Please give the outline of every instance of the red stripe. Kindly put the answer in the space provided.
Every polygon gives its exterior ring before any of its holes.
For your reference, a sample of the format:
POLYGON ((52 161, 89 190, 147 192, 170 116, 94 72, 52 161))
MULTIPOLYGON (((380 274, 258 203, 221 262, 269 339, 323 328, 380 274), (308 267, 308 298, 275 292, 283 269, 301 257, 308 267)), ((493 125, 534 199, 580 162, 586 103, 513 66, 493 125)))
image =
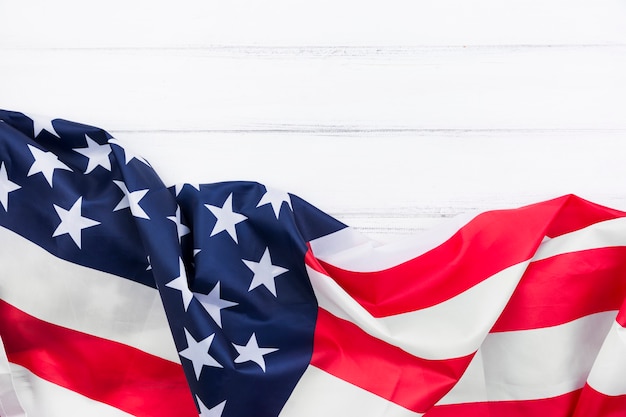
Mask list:
POLYGON ((455 385, 471 361, 473 355, 454 359, 442 360, 427 360, 416 357, 394 346, 368 335, 352 323, 338 318, 322 309, 319 309, 314 338, 314 346, 311 364, 337 377, 415 412, 423 412, 431 407, 455 385))
POLYGON ((324 275, 329 276, 327 272, 321 264, 321 261, 316 258, 312 252, 311 245, 307 242, 308 249, 306 253, 304 259, 305 264, 314 270, 324 275))
POLYGON ((604 208, 572 196, 565 197, 513 210, 492 211, 479 215, 441 245, 416 258, 386 270, 371 272, 355 272, 342 269, 321 261, 319 266, 375 317, 383 317, 430 307, 455 296, 463 292, 503 269, 529 259, 534 253, 545 235, 554 236, 573 231, 602 220, 624 216, 624 213, 604 208))
POLYGON ((626 247, 610 247, 563 254, 531 263, 499 319, 491 331, 497 332, 532 329, 559 325, 595 313, 619 309, 626 296, 626 262, 626 247))
POLYGON ((425 417, 532 417, 571 417, 576 407, 577 402, 581 389, 576 391, 555 397, 542 399, 509 401, 477 402, 436 406, 423 415, 425 417))
POLYGON ((616 318, 617 323, 622 327, 626 327, 626 297, 625 297, 621 306, 618 312, 618 314, 616 318))
POLYGON ((611 396, 598 392, 589 385, 585 385, 581 394, 573 417, 622 417, 626 416, 626 395, 611 396))
POLYGON ((573 195, 569 195, 553 201, 562 200, 562 204, 558 212, 551 221, 547 231, 546 236, 551 238, 575 231, 599 222, 624 217, 626 216, 625 212, 620 211, 593 203, 573 195))
POLYGON ((69 329, 46 322, 29 315, 0 299, 0 333, 10 362, 23 366, 41 378, 100 402, 110 405, 135 416, 146 417, 197 416, 198 414, 181 366, 173 362, 151 355, 132 347, 69 329))

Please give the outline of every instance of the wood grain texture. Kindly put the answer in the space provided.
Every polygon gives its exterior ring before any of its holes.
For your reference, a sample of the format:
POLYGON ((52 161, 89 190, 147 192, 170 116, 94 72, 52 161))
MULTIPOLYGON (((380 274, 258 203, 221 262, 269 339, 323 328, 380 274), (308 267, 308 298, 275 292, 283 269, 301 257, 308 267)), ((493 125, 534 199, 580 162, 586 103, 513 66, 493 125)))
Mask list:
POLYGON ((492 0, 387 1, 346 1, 270 0, 266 2, 182 0, 178 2, 113 0, 100 2, 26 0, 18 2, 0 0, 0 108, 45 114, 102 126, 146 156, 169 184, 181 182, 209 182, 239 179, 254 180, 297 193, 344 221, 383 240, 431 227, 454 215, 471 211, 516 206, 569 193, 626 210, 625 174, 626 138, 626 30, 626 3, 620 0, 515 0, 504 3, 492 0))
POLYGON ((6 106, 8 97, 17 107, 39 112, 53 108, 60 114, 80 120, 90 120, 113 129, 197 131, 206 130, 299 130, 308 128, 373 130, 380 129, 621 129, 626 128, 622 102, 626 94, 626 45, 609 47, 481 48, 344 49, 345 54, 315 56, 293 50, 287 55, 281 50, 242 51, 218 49, 42 50, 7 50, 0 64, 0 105, 6 106))

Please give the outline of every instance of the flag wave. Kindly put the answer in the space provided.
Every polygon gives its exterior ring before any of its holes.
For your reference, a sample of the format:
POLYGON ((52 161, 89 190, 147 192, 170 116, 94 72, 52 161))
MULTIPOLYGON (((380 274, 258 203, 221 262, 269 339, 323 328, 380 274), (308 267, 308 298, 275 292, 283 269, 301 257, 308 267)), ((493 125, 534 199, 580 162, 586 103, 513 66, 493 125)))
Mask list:
POLYGON ((626 214, 570 195, 515 209, 491 211, 452 220, 442 228, 395 243, 380 245, 293 195, 251 181, 165 186, 148 161, 101 129, 60 119, 48 119, 0 110, 0 260, 0 415, 4 417, 109 416, 273 416, 294 417, 321 416, 408 417, 625 416, 626 406, 626 214))

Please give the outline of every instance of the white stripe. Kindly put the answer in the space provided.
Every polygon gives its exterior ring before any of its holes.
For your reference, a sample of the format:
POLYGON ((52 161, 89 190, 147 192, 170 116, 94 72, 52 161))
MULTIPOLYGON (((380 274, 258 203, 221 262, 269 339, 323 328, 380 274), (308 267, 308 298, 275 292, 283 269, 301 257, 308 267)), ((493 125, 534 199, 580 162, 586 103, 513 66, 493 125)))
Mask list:
POLYGON ((83 396, 72 391, 51 383, 38 377, 25 368, 11 363, 11 370, 17 391, 28 417, 84 417, 88 416, 109 417, 132 417, 131 415, 118 409, 83 396))
MULTIPOLYGON (((446 241, 460 229, 472 220, 477 215, 473 214, 456 217, 438 227, 410 238, 402 239, 397 242, 386 244, 381 244, 367 238, 351 228, 346 228, 310 242, 313 253, 319 259, 343 269, 356 272, 367 272, 384 270, 415 258, 440 245, 446 241)), ((579 230, 550 239, 544 239, 532 260, 539 260, 560 254, 597 248, 613 246, 626 246, 626 218, 620 218, 600 222, 579 230)))
POLYGON ((626 395, 626 329, 615 321, 606 339, 594 364, 588 379, 588 384, 598 392, 611 396, 626 395))
POLYGON ((423 415, 409 410, 325 372, 313 366, 309 366, 301 378, 280 414, 279 417, 343 417, 350 416, 387 417, 418 417, 423 415))
POLYGON ((24 417, 26 416, 25 412, 20 403, 13 383, 10 366, 2 340, 0 337, 0 416, 5 417, 24 417))
POLYGON ((370 239, 349 227, 311 241, 310 245, 315 257, 340 268, 357 272, 363 272, 378 271, 390 268, 419 256, 440 245, 449 239, 461 228, 471 221, 478 213, 457 216, 433 228, 413 236, 398 240, 394 242, 382 244, 370 239))
MULTIPOLYGON (((615 318, 616 312, 604 312, 587 316, 559 326, 537 329, 489 334, 464 374, 452 390, 440 401, 437 405, 473 402, 542 399, 562 395, 583 387, 600 348, 615 318)), ((624 368, 621 368, 622 386, 624 368)))
POLYGON ((179 363, 178 357, 158 291, 135 282, 68 262, 58 258, 31 242, 7 229, 0 227, 0 263, 2 267, 2 280, 0 284, 0 298, 31 315, 51 323, 125 344, 166 359, 179 363))
POLYGON ((375 318, 360 305, 333 280, 327 276, 307 267, 308 272, 319 306, 337 317, 352 322, 372 336, 399 347, 416 356, 427 359, 445 359, 469 355, 476 351, 506 305, 528 263, 524 262, 501 271, 462 293, 435 306, 411 312, 383 318, 375 318))
POLYGON ((576 231, 553 238, 542 243, 533 258, 533 261, 544 259, 561 254, 598 248, 607 247, 626 246, 626 218, 619 218, 596 223, 576 231))

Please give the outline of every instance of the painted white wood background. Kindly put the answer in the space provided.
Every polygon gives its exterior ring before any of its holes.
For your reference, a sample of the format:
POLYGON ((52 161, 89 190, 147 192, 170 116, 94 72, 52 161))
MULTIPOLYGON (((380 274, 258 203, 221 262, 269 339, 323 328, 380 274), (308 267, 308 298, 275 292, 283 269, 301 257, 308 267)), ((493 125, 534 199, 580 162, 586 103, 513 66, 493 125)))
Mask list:
POLYGON ((332 0, 198 0, 160 1, 0 0, 0 108, 43 114, 101 126, 145 156, 168 183, 254 180, 291 191, 354 226, 382 240, 428 228, 458 213, 524 204, 571 193, 626 211, 626 2, 622 0, 332 0))

